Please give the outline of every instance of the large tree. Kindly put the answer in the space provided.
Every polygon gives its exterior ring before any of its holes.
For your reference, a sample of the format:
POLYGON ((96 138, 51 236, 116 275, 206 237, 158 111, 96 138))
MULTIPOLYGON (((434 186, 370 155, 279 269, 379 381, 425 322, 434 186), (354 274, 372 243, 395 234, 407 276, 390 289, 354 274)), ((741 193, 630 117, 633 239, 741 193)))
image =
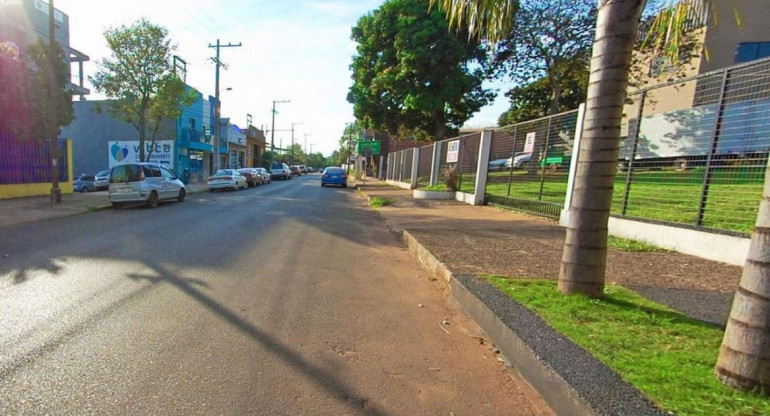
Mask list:
MULTIPOLYGON (((498 125, 503 126, 546 116, 553 111, 553 89, 551 85, 551 81, 548 77, 544 77, 525 85, 512 88, 506 95, 510 99, 511 107, 499 116, 498 125)), ((587 63, 576 60, 565 64, 579 66, 575 71, 571 71, 566 77, 560 80, 558 107, 559 112, 577 108, 585 99, 589 75, 587 63)))
POLYGON ((539 81, 549 88, 550 101, 546 114, 555 114, 575 107, 565 108, 562 102, 564 95, 564 88, 568 81, 577 79, 581 73, 586 74, 596 25, 597 0, 521 0, 510 34, 495 47, 495 59, 516 86, 524 86, 539 81))
POLYGON ((39 39, 37 43, 29 45, 26 49, 26 57, 17 55, 4 44, 0 42, 0 115, 0 131, 12 134, 23 140, 33 139, 40 140, 50 137, 54 132, 57 137, 61 127, 68 125, 75 119, 69 87, 68 70, 63 49, 57 44, 56 67, 54 84, 59 88, 57 95, 57 114, 55 118, 50 117, 50 101, 47 93, 40 93, 49 91, 49 80, 51 75, 49 58, 50 48, 39 39))
POLYGON ((354 106, 354 115, 366 127, 404 137, 413 136, 419 139, 430 138, 439 140, 458 129, 470 116, 493 98, 492 93, 481 86, 487 74, 486 55, 478 40, 469 39, 467 33, 450 33, 444 13, 438 10, 426 12, 425 5, 421 0, 389 0, 378 9, 362 17, 352 31, 352 38, 358 45, 351 66, 353 83, 349 90, 348 99, 354 106))
POLYGON ((183 106, 191 104, 195 98, 194 91, 186 87, 174 71, 171 60, 175 47, 171 42, 167 30, 144 19, 140 19, 131 26, 122 26, 105 30, 104 35, 111 50, 111 56, 98 62, 99 70, 95 76, 90 78, 97 91, 101 92, 111 99, 107 110, 114 117, 135 127, 139 134, 140 160, 146 161, 145 146, 147 138, 153 143, 162 131, 163 123, 180 115, 183 106))
MULTIPOLYGON (((599 8, 595 41, 591 62, 591 71, 579 163, 571 208, 571 220, 568 228, 559 279, 559 289, 566 293, 582 293, 596 297, 602 296, 605 276, 607 224, 612 196, 615 165, 617 161, 623 101, 627 88, 632 49, 636 40, 640 16, 647 0, 598 0, 599 8)), ((716 369, 717 376, 723 383, 745 390, 759 388, 770 395, 770 276, 770 170, 765 175, 765 188, 747 262, 733 303, 716 369)), ((672 0, 651 26, 652 44, 656 45, 675 63, 679 56, 679 45, 685 44, 687 36, 684 25, 691 2, 676 2, 672 0)), ((438 3, 459 26, 466 21, 488 23, 490 16, 496 16, 504 22, 513 21, 513 15, 500 12, 515 9, 516 0, 431 0, 431 4, 438 3)), ((494 42, 505 37, 508 29, 504 23, 476 27, 477 34, 494 42)))

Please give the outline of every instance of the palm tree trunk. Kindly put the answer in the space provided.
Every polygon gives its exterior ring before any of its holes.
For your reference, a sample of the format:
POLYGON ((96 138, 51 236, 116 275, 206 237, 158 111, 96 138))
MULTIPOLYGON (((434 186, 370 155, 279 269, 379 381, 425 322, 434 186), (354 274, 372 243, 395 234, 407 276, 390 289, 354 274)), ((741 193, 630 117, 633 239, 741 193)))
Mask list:
POLYGON ((560 291, 567 294, 582 293, 592 297, 601 297, 603 293, 607 250, 607 227, 613 192, 613 185, 619 150, 620 128, 632 52, 637 38, 638 25, 645 0, 599 0, 596 36, 593 49, 582 141, 570 210, 570 222, 567 229, 558 285, 560 291))
POLYGON ((735 294, 715 371, 718 379, 729 386, 744 390, 762 388, 765 394, 770 394, 770 164, 765 174, 765 182, 763 198, 761 202, 755 229, 753 234, 749 252, 738 289, 735 294))

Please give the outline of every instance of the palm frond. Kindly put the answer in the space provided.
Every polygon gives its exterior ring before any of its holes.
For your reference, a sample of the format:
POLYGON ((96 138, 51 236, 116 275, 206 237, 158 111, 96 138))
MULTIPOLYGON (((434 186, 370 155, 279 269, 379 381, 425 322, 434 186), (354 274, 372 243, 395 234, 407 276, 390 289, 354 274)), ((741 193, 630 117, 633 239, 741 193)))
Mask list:
POLYGON ((430 8, 436 5, 446 13, 451 28, 459 30, 468 29, 469 36, 488 41, 492 45, 496 44, 510 32, 518 5, 518 0, 430 0, 430 8))

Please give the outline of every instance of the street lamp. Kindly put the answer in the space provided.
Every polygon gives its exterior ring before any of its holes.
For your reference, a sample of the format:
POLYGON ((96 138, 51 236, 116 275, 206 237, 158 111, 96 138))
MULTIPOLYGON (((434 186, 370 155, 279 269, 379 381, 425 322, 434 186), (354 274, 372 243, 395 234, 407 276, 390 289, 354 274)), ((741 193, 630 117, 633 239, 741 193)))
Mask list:
POLYGON ((274 142, 275 120, 275 115, 277 112, 275 108, 277 103, 290 103, 290 100, 273 100, 272 115, 271 136, 271 153, 272 151, 274 154, 275 149, 274 142))

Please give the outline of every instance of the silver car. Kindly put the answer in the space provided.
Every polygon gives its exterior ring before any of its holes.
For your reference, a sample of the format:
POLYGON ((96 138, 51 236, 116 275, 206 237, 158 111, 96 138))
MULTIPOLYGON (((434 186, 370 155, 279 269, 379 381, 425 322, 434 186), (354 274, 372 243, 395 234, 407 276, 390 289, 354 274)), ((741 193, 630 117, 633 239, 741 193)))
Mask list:
POLYGON ((156 207, 160 201, 175 200, 182 202, 186 196, 186 189, 183 183, 173 172, 161 165, 152 163, 133 163, 116 166, 111 170, 109 188, 109 197, 112 204, 115 208, 128 204, 142 203, 151 208, 156 207))
POLYGON ((263 181, 263 183, 271 183, 271 176, 269 172, 264 168, 256 168, 258 172, 262 177, 263 181))
POLYGON ((110 170, 104 170, 97 173, 94 178, 94 187, 98 190, 107 190, 109 187, 110 170))

